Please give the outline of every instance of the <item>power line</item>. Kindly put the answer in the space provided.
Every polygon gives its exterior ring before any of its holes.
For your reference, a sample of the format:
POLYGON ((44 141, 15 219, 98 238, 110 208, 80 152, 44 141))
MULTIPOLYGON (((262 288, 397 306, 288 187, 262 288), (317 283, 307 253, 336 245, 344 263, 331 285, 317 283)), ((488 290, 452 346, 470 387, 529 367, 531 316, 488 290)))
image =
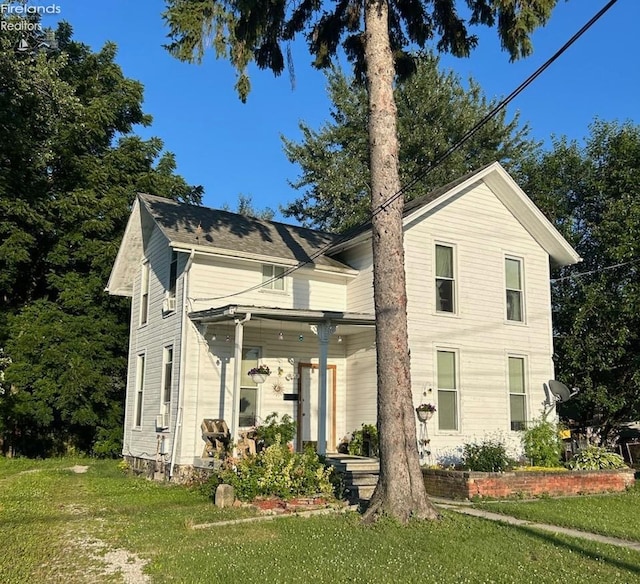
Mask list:
POLYGON ((418 173, 407 183, 372 211, 369 219, 340 235, 338 239, 324 245, 305 260, 285 270, 281 275, 273 277, 261 283, 237 292, 216 297, 198 298, 192 300, 197 301, 209 301, 230 298, 257 290, 287 276, 317 259, 332 247, 347 241, 356 233, 367 227, 373 218, 386 209, 387 206, 401 197, 429 174, 447 158, 471 138, 487 123, 501 111, 545 71, 609 10, 618 0, 611 0, 599 11, 550 58, 522 83, 504 99, 500 102, 454 144, 437 157, 422 171, 418 173))
POLYGON ((584 272, 577 273, 566 276, 555 278, 550 280, 551 283, 577 278, 581 277, 600 273, 640 262, 640 258, 632 260, 596 269, 584 272))

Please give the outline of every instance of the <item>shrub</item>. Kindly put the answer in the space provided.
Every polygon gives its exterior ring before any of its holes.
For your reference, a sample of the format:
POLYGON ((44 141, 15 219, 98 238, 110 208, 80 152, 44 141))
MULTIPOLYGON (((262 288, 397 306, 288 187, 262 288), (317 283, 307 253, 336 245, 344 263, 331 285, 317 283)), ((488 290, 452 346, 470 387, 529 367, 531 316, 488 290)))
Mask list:
POLYGON ((277 443, 286 444, 294 439, 296 428, 296 424, 288 414, 284 414, 278 423, 278 413, 274 412, 266 417, 263 423, 255 428, 257 442, 264 448, 271 446, 277 443))
POLYGON ((514 461, 507 454, 505 445, 499 439, 485 439, 479 443, 468 443, 463 445, 463 466, 471 471, 490 472, 502 472, 509 469, 514 465, 514 461))
POLYGON ((623 458, 619 455, 609 451, 605 448, 591 445, 580 451, 574 457, 567 465, 573 470, 593 470, 626 468, 627 466, 623 458))
POLYGON ((561 444, 555 426, 548 421, 540 420, 536 420, 534 425, 525 431, 522 438, 523 447, 526 456, 532 466, 549 467, 555 467, 560 466, 561 444))
POLYGON ((233 486, 237 498, 243 501, 250 501, 260 496, 276 496, 285 499, 298 496, 306 496, 320 493, 330 497, 334 489, 329 479, 331 471, 322 464, 314 451, 309 449, 302 453, 291 452, 287 446, 278 441, 258 454, 239 459, 227 459, 222 470, 218 474, 219 481, 233 486))
POLYGON ((362 424, 361 429, 355 430, 352 434, 352 438, 349 444, 348 450, 350 454, 358 456, 379 456, 379 445, 378 434, 376 426, 369 424, 362 424))

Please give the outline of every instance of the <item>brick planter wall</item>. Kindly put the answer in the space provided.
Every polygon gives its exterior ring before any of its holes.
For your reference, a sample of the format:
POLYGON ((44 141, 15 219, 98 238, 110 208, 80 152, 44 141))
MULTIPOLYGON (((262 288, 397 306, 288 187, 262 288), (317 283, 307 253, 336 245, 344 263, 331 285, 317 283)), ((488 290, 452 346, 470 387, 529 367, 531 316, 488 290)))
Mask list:
POLYGON ((476 497, 504 498, 509 497, 533 497, 542 495, 559 496, 623 491, 634 483, 634 469, 592 471, 580 471, 558 472, 531 471, 496 473, 423 469, 425 487, 429 495, 453 499, 470 499, 476 497))

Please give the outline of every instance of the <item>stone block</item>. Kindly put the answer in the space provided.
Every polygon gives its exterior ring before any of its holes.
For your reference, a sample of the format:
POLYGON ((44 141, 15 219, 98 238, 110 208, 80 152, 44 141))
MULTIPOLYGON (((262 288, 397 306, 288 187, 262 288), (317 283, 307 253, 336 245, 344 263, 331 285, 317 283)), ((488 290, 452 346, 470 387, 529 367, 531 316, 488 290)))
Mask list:
POLYGON ((235 497, 234 489, 231 485, 225 484, 221 484, 216 488, 215 497, 215 506, 222 508, 227 507, 231 507, 234 505, 235 497))

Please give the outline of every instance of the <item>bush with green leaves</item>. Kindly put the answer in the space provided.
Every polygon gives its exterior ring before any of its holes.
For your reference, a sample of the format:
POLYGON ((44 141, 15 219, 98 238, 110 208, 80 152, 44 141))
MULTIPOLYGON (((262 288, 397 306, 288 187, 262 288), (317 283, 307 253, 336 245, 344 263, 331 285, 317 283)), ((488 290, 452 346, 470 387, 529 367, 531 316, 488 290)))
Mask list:
POLYGON ((284 414, 278 422, 278 414, 274 412, 265 418, 264 423, 255 428, 257 442, 264 448, 271 446, 277 443, 279 437, 279 443, 286 444, 294 439, 296 428, 296 423, 288 414, 284 414))
POLYGON ((504 443, 498 439, 492 438, 486 438, 481 442, 469 443, 463 444, 463 464, 464 468, 472 471, 489 472, 503 472, 510 469, 514 466, 514 462, 508 455, 504 443))
POLYGON ((359 430, 355 430, 352 434, 352 438, 349 443, 348 448, 349 454, 360 456, 379 456, 379 444, 377 428, 375 425, 369 424, 362 424, 362 426, 359 430))
POLYGON ((332 496, 333 486, 330 480, 331 469, 325 467, 311 448, 302 453, 293 452, 277 438, 275 443, 257 454, 238 459, 228 459, 218 474, 210 483, 212 487, 216 484, 225 483, 234 487, 236 497, 243 501, 251 501, 258 497, 274 496, 286 499, 298 496, 308 496, 318 494, 332 496))
POLYGON ((522 440, 525 455, 532 466, 545 467, 560 467, 561 446, 556 427, 546 420, 539 419, 534 422, 534 424, 523 433, 522 440))
POLYGON ((569 468, 573 470, 592 470, 615 469, 627 468, 627 466, 624 460, 619 454, 609 451, 605 448, 597 446, 591 445, 577 453, 568 464, 569 468))

